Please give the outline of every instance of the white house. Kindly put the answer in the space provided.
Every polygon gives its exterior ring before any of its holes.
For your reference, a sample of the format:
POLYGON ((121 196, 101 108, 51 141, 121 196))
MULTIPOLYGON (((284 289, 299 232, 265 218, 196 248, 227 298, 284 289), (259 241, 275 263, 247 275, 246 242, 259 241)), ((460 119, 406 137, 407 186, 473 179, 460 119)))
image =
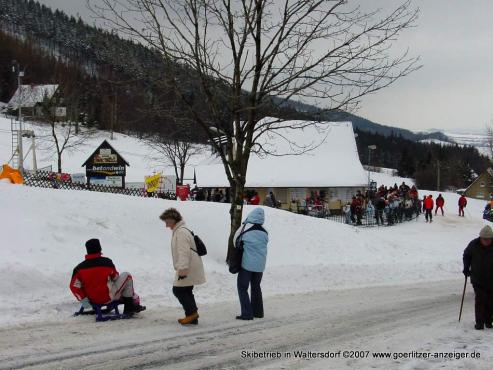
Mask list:
POLYGON ((42 114, 38 105, 47 99, 51 99, 55 95, 58 90, 59 85, 55 84, 47 85, 22 85, 17 89, 7 105, 8 109, 17 110, 21 108, 23 113, 33 117, 42 115, 42 114))
MULTIPOLYGON (((364 169, 359 159, 352 122, 323 122, 300 129, 282 129, 278 132, 266 132, 260 139, 262 146, 275 154, 264 156, 252 153, 248 167, 246 179, 246 188, 256 190, 259 194, 262 201, 269 192, 273 191, 276 197, 282 204, 283 208, 292 208, 295 203, 315 193, 322 195, 332 209, 340 209, 343 203, 351 199, 357 190, 362 190, 367 187, 368 174, 364 169), (298 154, 285 155, 293 152, 298 154)), ((195 166, 197 185, 202 188, 228 188, 229 184, 222 164, 195 166)))

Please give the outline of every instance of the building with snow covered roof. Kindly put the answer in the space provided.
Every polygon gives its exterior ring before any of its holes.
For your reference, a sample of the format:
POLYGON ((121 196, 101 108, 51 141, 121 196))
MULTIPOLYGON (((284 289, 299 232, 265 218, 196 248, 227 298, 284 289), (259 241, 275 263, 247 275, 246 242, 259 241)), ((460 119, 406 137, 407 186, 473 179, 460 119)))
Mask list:
POLYGON ((467 197, 479 199, 485 199, 489 200, 491 195, 493 192, 493 169, 490 167, 474 180, 474 182, 465 190, 463 194, 467 197))
MULTIPOLYGON (((311 195, 318 194, 326 200, 330 209, 341 209, 342 204, 350 200, 355 193, 366 188, 368 180, 368 174, 364 169, 359 159, 353 127, 351 122, 323 122, 300 129, 284 129, 272 132, 268 131, 260 139, 260 144, 272 154, 268 155, 251 154, 246 177, 246 189, 258 191, 262 202, 271 190, 277 199, 282 204, 282 208, 291 209, 311 195), (285 155, 293 152, 297 154, 285 155)), ((197 183, 200 188, 229 188, 229 183, 227 179, 223 165, 215 164, 195 167, 197 183)))
POLYGON ((7 105, 8 109, 11 111, 17 111, 21 108, 23 116, 34 117, 43 117, 41 106, 41 103, 51 99, 59 92, 59 85, 55 84, 49 84, 47 85, 22 85, 17 89, 7 105))

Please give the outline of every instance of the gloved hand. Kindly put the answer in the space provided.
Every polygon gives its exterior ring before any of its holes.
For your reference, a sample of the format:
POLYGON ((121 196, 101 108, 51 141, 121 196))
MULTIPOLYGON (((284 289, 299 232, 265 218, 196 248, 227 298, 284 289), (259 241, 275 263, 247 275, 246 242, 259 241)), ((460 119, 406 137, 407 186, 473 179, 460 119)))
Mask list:
POLYGON ((82 299, 80 302, 83 308, 86 309, 92 309, 92 305, 91 305, 89 300, 86 296, 86 298, 82 299))
POLYGON ((465 277, 469 277, 471 274, 470 270, 469 269, 465 269, 464 268, 463 273, 465 277))
POLYGON ((189 269, 187 268, 185 269, 181 269, 177 271, 178 275, 178 280, 180 280, 185 279, 188 275, 189 273, 189 269))

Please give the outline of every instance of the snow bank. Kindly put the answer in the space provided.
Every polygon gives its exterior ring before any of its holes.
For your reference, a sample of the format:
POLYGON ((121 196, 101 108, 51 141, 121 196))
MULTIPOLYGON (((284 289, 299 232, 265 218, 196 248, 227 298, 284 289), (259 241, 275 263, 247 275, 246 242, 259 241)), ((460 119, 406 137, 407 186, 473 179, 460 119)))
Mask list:
MULTIPOLYGON (((0 250, 0 325, 27 320, 52 318, 60 314, 69 315, 77 306, 68 288, 72 270, 83 258, 85 253, 84 242, 90 238, 100 238, 105 255, 113 259, 119 271, 129 271, 134 275, 136 287, 144 302, 152 308, 159 306, 178 306, 171 292, 173 275, 170 252, 170 232, 157 217, 167 207, 177 207, 183 215, 189 227, 202 237, 210 252, 204 259, 208 283, 196 289, 198 302, 214 302, 237 299, 235 276, 229 274, 224 263, 228 232, 229 206, 224 204, 197 202, 178 202, 98 193, 32 188, 0 183, 0 224, 3 241, 0 250)), ((263 286, 266 295, 376 285, 447 279, 457 277, 461 270, 461 254, 467 242, 476 236, 483 223, 481 216, 483 202, 470 200, 465 219, 456 216, 457 194, 445 194, 447 215, 436 219, 433 224, 426 224, 422 219, 390 228, 360 229, 328 221, 266 208, 266 226, 270 235, 269 255, 263 286)), ((254 208, 247 206, 246 213, 254 208)))

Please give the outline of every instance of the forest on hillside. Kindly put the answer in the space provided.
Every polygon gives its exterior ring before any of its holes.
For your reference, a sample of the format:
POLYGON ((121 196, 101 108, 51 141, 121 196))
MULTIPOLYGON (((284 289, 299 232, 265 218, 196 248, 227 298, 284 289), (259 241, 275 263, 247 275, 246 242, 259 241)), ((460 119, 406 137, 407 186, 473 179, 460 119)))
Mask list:
MULTIPOLYGON (((194 78, 194 71, 183 67, 173 68, 178 74, 170 75, 158 53, 137 43, 121 38, 114 33, 91 26, 58 10, 53 10, 32 0, 0 0, 0 101, 8 101, 16 89, 17 80, 12 70, 13 60, 17 61, 25 71, 24 84, 34 84, 55 83, 60 85, 69 119, 100 129, 117 131, 142 137, 156 134, 165 138, 177 138, 193 142, 205 142, 205 137, 195 124, 193 117, 168 83, 171 78, 187 88, 187 99, 200 107, 205 97, 198 96, 194 78)), ((473 148, 454 145, 443 146, 416 142, 413 138, 419 138, 406 132, 404 136, 400 135, 398 129, 387 128, 384 134, 361 129, 362 123, 355 123, 358 149, 362 163, 368 164, 368 145, 377 145, 377 149, 373 151, 370 165, 398 169, 400 176, 414 177, 420 187, 434 189, 438 188, 437 175, 440 167, 440 190, 451 187, 460 188, 468 185, 474 177, 488 167, 490 161, 473 148)), ((290 104, 278 106, 272 97, 272 104, 266 106, 265 115, 296 119, 318 119, 317 112, 302 104, 290 104)), ((344 112, 326 112, 323 118, 346 120, 357 117, 344 112)), ((221 81, 212 81, 220 89, 221 81)))
POLYGON ((458 189, 466 187, 480 174, 490 166, 489 158, 480 154, 476 148, 451 144, 422 143, 409 140, 397 135, 384 136, 379 134, 355 130, 359 155, 362 163, 372 166, 397 169, 399 176, 415 178, 419 188, 442 190, 453 188, 458 189), (376 145, 376 149, 369 152, 368 145, 376 145), (440 183, 437 182, 440 177, 440 183))

